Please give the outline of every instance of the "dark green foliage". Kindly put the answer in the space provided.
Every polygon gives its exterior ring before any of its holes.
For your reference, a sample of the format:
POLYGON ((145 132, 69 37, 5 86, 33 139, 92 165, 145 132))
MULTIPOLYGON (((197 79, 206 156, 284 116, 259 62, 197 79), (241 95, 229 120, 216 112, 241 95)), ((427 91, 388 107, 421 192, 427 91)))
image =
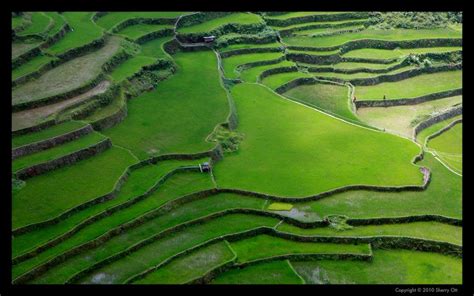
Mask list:
POLYGON ((339 231, 343 231, 346 230, 354 228, 348 224, 347 223, 348 217, 343 215, 330 215, 325 218, 329 223, 329 226, 339 231))
POLYGON ((173 73, 171 69, 161 69, 163 70, 146 71, 142 71, 140 74, 125 82, 125 86, 126 92, 127 97, 135 97, 146 91, 152 90, 156 87, 159 82, 169 77, 173 73))
POLYGON ((438 27, 445 27, 453 23, 462 23, 462 12, 381 12, 377 13, 373 13, 370 18, 370 23, 375 26, 384 29, 400 28, 409 29, 431 28, 438 27))
POLYGON ((239 133, 235 131, 232 131, 226 128, 221 125, 219 125, 211 135, 210 134, 209 140, 213 142, 217 142, 221 144, 222 147, 225 152, 232 152, 238 150, 239 146, 239 144, 244 138, 243 134, 239 133))
POLYGON ((12 178, 12 193, 15 193, 21 190, 26 184, 26 182, 15 178, 12 178))
POLYGON ((214 47, 218 48, 222 48, 232 44, 247 43, 253 43, 258 44, 275 42, 277 39, 277 32, 267 27, 264 28, 264 29, 255 34, 232 34, 224 35, 216 39, 214 47))

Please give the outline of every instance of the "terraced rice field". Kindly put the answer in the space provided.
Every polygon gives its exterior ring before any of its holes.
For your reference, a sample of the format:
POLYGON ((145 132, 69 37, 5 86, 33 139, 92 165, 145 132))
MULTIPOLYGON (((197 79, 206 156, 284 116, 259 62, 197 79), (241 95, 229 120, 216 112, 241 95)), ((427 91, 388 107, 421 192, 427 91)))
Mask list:
POLYGON ((203 23, 190 26, 186 26, 178 28, 178 32, 183 33, 188 33, 209 32, 227 24, 237 24, 242 25, 257 24, 262 22, 262 18, 257 15, 252 13, 233 13, 225 16, 212 19, 203 23))
POLYGON ((416 29, 379 29, 384 17, 362 12, 291 12, 275 13, 235 12, 224 15, 206 12, 28 12, 12 15, 13 38, 12 45, 12 202, 12 284, 332 284, 462 284, 462 202, 462 25, 452 20, 443 25, 416 29), (217 40, 206 43, 202 36, 217 35, 217 40), (49 36, 60 34, 58 38, 43 46, 49 36), (173 35, 154 32, 173 29, 173 35), (71 30, 58 34, 67 23, 71 30))
POLYGON ((390 41, 426 39, 443 38, 461 38, 461 32, 448 28, 442 28, 440 29, 410 29, 388 30, 367 29, 359 32, 340 34, 333 36, 327 36, 311 38, 307 38, 300 36, 290 37, 284 40, 288 45, 297 46, 312 46, 323 47, 340 46, 347 42, 358 40, 369 39, 390 41))
POLYGON ((447 71, 449 72, 444 72, 422 75, 407 79, 395 82, 388 82, 382 83, 372 86, 361 86, 356 89, 356 96, 362 100, 383 100, 384 96, 385 96, 387 100, 402 98, 413 98, 433 93, 461 88, 462 84, 462 71, 447 71))
POLYGON ((117 32, 117 34, 127 37, 133 40, 135 40, 149 33, 165 29, 173 28, 169 25, 142 24, 138 24, 136 25, 129 26, 117 32))
POLYGON ((103 36, 103 30, 93 22, 92 18, 94 14, 93 12, 84 12, 76 13, 70 12, 66 12, 62 14, 65 20, 71 27, 73 31, 67 33, 64 37, 47 49, 47 52, 53 54, 60 54, 81 46, 84 46, 93 41, 98 39, 103 36))

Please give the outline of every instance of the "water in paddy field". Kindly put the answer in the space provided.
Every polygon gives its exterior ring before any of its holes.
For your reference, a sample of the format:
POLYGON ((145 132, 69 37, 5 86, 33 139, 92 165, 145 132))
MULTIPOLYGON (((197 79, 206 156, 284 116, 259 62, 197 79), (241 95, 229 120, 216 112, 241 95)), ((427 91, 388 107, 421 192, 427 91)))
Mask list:
POLYGON ((279 214, 292 218, 306 222, 311 222, 321 220, 321 218, 317 213, 313 212, 309 206, 305 206, 300 208, 294 207, 289 211, 278 211, 279 214))

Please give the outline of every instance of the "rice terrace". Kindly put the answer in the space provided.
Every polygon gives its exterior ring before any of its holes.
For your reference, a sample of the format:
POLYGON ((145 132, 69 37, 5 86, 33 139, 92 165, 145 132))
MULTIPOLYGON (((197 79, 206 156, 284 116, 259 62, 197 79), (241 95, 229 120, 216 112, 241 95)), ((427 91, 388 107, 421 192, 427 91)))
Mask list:
POLYGON ((462 12, 384 12, 344 11, 296 12, 48 12, 12 12, 12 284, 462 284, 462 12))

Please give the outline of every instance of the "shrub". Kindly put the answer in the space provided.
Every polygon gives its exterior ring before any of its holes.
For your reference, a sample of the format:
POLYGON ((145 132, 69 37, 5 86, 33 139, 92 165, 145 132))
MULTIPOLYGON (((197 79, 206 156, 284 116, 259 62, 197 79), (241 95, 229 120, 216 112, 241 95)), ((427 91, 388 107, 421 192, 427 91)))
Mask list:
POLYGON ((21 190, 26 184, 26 182, 15 178, 12 178, 12 194, 13 194, 21 190))
POLYGON ((450 24, 457 23, 462 23, 462 12, 380 12, 371 14, 369 21, 369 25, 382 29, 390 29, 394 28, 411 29, 446 27, 450 24))

